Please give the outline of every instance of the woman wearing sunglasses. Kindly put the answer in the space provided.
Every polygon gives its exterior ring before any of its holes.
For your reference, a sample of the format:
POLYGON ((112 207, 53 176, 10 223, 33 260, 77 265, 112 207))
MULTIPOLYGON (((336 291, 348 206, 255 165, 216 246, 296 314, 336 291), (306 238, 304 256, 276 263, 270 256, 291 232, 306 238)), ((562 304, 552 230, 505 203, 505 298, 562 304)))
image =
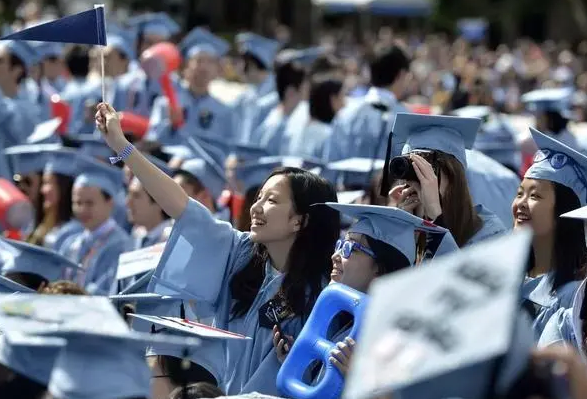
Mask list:
MULTIPOLYGON (((356 220, 345 235, 344 239, 338 240, 332 258, 332 270, 330 284, 340 283, 362 292, 367 292, 371 283, 378 277, 412 266, 416 263, 416 234, 421 233, 429 236, 428 259, 438 255, 458 250, 457 244, 448 230, 437 226, 398 208, 370 205, 327 203, 326 205, 356 220)), ((333 350, 329 360, 344 376, 347 372, 355 343, 348 335, 353 321, 351 317, 340 316, 331 324, 328 338, 337 344, 337 349, 333 350)), ((293 342, 293 337, 282 337, 278 331, 274 329, 274 343, 278 359, 283 362, 293 342)), ((317 381, 321 378, 322 368, 317 368, 307 377, 313 381, 317 381)))
POLYGON ((514 228, 529 226, 534 230, 534 236, 532 250, 529 258, 528 275, 523 287, 524 304, 534 317, 534 329, 539 337, 549 319, 558 309, 571 307, 575 292, 584 275, 584 270, 587 260, 587 251, 583 222, 558 217, 587 204, 587 157, 565 145, 531 128, 533 138, 540 150, 536 153, 533 165, 527 170, 512 204, 514 228))

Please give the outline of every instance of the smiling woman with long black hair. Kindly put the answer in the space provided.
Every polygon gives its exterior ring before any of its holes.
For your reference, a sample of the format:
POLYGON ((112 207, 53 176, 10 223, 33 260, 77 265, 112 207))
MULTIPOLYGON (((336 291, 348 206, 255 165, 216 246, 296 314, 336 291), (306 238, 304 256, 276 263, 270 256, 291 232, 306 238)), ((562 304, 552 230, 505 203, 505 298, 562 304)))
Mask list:
POLYGON ((264 393, 275 392, 275 378, 279 365, 272 347, 273 326, 279 324, 286 334, 296 336, 300 331, 331 271, 330 257, 340 231, 339 215, 333 210, 312 208, 315 203, 336 202, 336 191, 325 179, 301 169, 288 167, 275 170, 262 185, 251 210, 251 232, 247 233, 236 231, 230 224, 216 220, 208 210, 196 201, 189 199, 180 186, 151 163, 124 138, 117 113, 110 105, 100 104, 96 117, 97 124, 109 146, 117 153, 164 211, 176 221, 162 257, 149 286, 149 291, 171 293, 206 304, 216 326, 250 337, 251 341, 231 340, 221 344, 211 356, 192 359, 212 373, 227 394, 256 391, 264 393))

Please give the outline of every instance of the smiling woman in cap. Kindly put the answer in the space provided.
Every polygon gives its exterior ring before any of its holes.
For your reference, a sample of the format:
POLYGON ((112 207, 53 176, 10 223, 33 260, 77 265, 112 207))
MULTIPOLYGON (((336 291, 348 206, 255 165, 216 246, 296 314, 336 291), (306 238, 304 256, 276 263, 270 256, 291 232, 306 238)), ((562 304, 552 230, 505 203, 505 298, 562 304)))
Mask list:
POLYGON ((512 204, 515 229, 531 226, 535 234, 528 271, 528 278, 524 286, 524 300, 533 307, 536 320, 534 326, 537 336, 541 333, 550 316, 560 308, 570 308, 579 281, 583 278, 587 261, 587 250, 583 225, 581 221, 559 218, 562 214, 569 212, 587 204, 587 157, 558 141, 531 128, 532 137, 540 150, 536 153, 533 164, 526 173, 512 204))
MULTIPOLYGON (((237 231, 228 223, 216 220, 207 208, 189 198, 180 186, 152 164, 124 138, 118 115, 109 104, 101 104, 96 115, 96 121, 106 140, 141 182, 147 191, 176 222, 147 291, 159 294, 193 298, 210 306, 217 327, 252 337, 252 342, 246 346, 228 342, 213 360, 221 371, 222 388, 229 394, 241 393, 251 380, 263 379, 256 371, 269 367, 274 373, 278 367, 272 352, 273 325, 280 323, 285 334, 296 335, 301 330, 304 319, 309 313, 331 269, 330 255, 340 232, 340 222, 338 214, 334 210, 316 209, 311 204, 336 201, 336 192, 329 183, 315 174, 293 167, 277 169, 263 182, 257 200, 251 208, 252 225, 250 234, 237 231)), ((257 390, 275 390, 275 378, 262 381, 257 390)))
MULTIPOLYGON (((367 292, 372 282, 381 276, 416 265, 416 233, 434 236, 434 244, 427 255, 427 260, 459 249, 447 229, 435 226, 401 209, 381 206, 328 203, 326 205, 356 220, 342 239, 338 240, 332 258, 333 270, 330 277, 330 283, 341 283, 361 292, 367 292)), ((329 332, 333 342, 338 342, 337 349, 332 351, 330 361, 342 374, 346 375, 354 347, 354 341, 348 337, 352 321, 343 317, 336 317, 336 329, 331 328, 329 332)), ((292 344, 293 337, 284 337, 274 328, 274 344, 278 358, 282 362, 292 344)), ((321 372, 313 376, 318 382, 325 368, 321 368, 321 372)))
POLYGON ((446 116, 437 116, 399 113, 396 118, 391 139, 391 153, 395 158, 385 164, 383 186, 389 184, 396 185, 389 193, 392 200, 401 208, 449 229, 460 247, 473 244, 506 230, 499 218, 481 205, 473 204, 466 178, 467 158, 466 149, 471 149, 481 123, 481 119, 446 116))

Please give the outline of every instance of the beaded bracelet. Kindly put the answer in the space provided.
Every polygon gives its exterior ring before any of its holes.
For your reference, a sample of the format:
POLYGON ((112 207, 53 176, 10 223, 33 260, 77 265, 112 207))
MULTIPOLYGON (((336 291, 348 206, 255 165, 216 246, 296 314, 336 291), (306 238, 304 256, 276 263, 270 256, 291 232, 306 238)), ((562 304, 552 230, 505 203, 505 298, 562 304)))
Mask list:
POLYGON ((134 147, 132 144, 128 144, 116 157, 109 157, 111 164, 115 164, 121 161, 123 161, 127 159, 131 154, 134 149, 134 147))

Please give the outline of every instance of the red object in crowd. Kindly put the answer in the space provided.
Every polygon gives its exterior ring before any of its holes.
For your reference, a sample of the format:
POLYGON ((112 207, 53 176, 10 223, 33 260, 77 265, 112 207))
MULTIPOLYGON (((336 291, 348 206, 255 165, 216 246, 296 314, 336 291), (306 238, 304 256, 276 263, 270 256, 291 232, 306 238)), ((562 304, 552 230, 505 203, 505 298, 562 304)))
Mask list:
POLYGON ((408 104, 407 107, 411 112, 419 114, 424 114, 428 115, 431 114, 431 108, 429 105, 417 104, 408 104))
POLYGON ((70 120, 71 114, 71 110, 69 104, 62 100, 58 94, 53 94, 50 99, 51 107, 51 113, 54 118, 58 117, 61 119, 61 123, 57 129, 57 132, 62 136, 68 134, 68 125, 70 120))
POLYGON ((19 236, 21 231, 33 222, 33 207, 28 197, 22 192, 9 180, 0 178, 0 225, 5 234, 15 237, 19 236))
POLYGON ((21 232, 17 230, 8 230, 4 232, 4 236, 5 238, 14 240, 19 241, 23 239, 21 232))
POLYGON ((142 139, 145 135, 148 129, 149 125, 149 119, 132 113, 126 112, 120 112, 119 114, 122 131, 126 133, 130 133, 138 139, 142 139))
POLYGON ((241 214, 244 203, 244 196, 230 191, 231 190, 224 190, 221 195, 219 199, 219 204, 223 207, 229 207, 231 214, 232 220, 238 220, 241 214))
POLYGON ((519 175, 522 179, 528 169, 532 166, 534 158, 534 155, 530 154, 527 154, 522 156, 522 163, 521 168, 519 172, 519 175))
POLYGON ((154 45, 145 50, 141 56, 141 64, 145 72, 149 78, 158 80, 162 88, 163 94, 168 99, 172 124, 174 128, 180 128, 184 123, 183 112, 177 98, 171 79, 171 74, 180 68, 182 60, 181 54, 176 45, 167 42, 163 42, 154 45))

